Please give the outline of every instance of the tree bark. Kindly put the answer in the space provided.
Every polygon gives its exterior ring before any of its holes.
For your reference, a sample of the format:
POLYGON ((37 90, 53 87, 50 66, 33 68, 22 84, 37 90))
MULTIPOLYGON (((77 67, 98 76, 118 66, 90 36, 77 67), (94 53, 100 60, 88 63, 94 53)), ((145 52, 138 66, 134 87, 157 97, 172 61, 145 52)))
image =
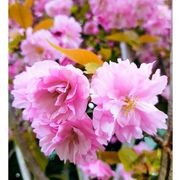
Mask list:
POLYGON ((161 166, 159 176, 159 180, 172 180, 172 95, 170 95, 170 97, 168 107, 168 128, 167 133, 164 139, 164 148, 162 149, 162 153, 161 166))

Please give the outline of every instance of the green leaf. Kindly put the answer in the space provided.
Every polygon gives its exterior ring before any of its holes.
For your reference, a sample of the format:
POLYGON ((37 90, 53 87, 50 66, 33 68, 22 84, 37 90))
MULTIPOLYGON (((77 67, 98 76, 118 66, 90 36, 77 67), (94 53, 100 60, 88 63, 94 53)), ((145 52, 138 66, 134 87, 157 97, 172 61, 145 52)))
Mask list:
POLYGON ((13 40, 9 42, 9 51, 12 52, 16 49, 20 48, 19 47, 20 42, 21 42, 24 37, 20 35, 17 35, 13 40))
POLYGON ((50 154, 49 158, 50 160, 54 160, 56 156, 57 155, 55 151, 54 151, 50 154))
POLYGON ((73 5, 71 9, 71 13, 77 13, 78 11, 78 6, 77 5, 73 5))
POLYGON ((124 166, 127 171, 132 169, 132 166, 133 162, 137 160, 138 156, 138 155, 132 148, 128 147, 123 147, 118 151, 118 155, 120 160, 124 166))

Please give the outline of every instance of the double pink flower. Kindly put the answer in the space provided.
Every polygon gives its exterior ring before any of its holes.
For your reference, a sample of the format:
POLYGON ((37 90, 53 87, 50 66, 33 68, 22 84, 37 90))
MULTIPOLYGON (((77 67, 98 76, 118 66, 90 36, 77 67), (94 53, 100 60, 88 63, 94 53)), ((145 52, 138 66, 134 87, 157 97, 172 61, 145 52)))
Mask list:
POLYGON ((137 139, 143 137, 143 131, 151 135, 155 135, 158 128, 166 129, 167 127, 165 122, 167 115, 161 111, 156 108, 155 105, 158 101, 157 95, 162 93, 167 83, 167 76, 160 76, 160 71, 158 70, 153 74, 151 79, 153 63, 149 64, 142 64, 139 69, 134 63, 130 63, 129 60, 122 61, 118 58, 118 63, 110 62, 110 64, 106 63, 101 67, 97 71, 95 75, 93 76, 91 86, 91 92, 92 102, 97 105, 94 110, 93 117, 93 122, 95 129, 96 133, 99 137, 100 143, 106 144, 111 138, 114 133, 121 142, 130 142, 133 138, 137 139))
POLYGON ((15 77, 14 84, 14 89, 11 93, 15 96, 13 106, 17 108, 24 109, 23 114, 25 118, 32 121, 32 126, 37 136, 40 140, 40 145, 42 150, 46 155, 50 155, 55 150, 61 160, 68 160, 75 163, 82 163, 85 161, 91 161, 96 159, 96 150, 101 147, 94 132, 91 119, 85 114, 89 95, 89 83, 87 79, 83 74, 82 71, 70 65, 65 66, 61 66, 57 63, 52 61, 44 61, 35 63, 32 67, 27 67, 26 71, 15 77))

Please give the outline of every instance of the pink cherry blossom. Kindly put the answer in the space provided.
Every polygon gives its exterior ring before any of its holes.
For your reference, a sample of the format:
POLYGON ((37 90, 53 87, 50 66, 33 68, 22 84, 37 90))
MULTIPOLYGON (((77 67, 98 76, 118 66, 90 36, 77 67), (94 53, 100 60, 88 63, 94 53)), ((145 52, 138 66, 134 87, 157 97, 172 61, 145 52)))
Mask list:
POLYGON ((44 116, 52 121, 56 121, 61 122, 68 119, 75 117, 79 118, 83 115, 86 109, 89 93, 89 83, 87 79, 83 74, 82 71, 72 66, 73 65, 61 66, 55 62, 46 60, 48 61, 37 62, 33 66, 26 69, 26 71, 16 76, 14 82, 14 89, 12 93, 14 97, 13 106, 20 109, 24 108, 23 114, 25 119, 31 119, 39 117, 44 116))
POLYGON ((52 0, 48 2, 47 2, 45 6, 45 8, 46 12, 49 16, 54 17, 58 15, 70 15, 70 11, 73 4, 73 1, 71 0, 52 0))
POLYGON ((24 56, 24 60, 28 65, 32 65, 35 62, 40 61, 44 59, 55 59, 59 58, 60 54, 60 53, 53 48, 49 43, 50 42, 56 44, 58 44, 58 42, 52 35, 48 30, 40 30, 36 32, 32 33, 32 29, 28 29, 27 32, 27 37, 26 39, 22 41, 21 45, 22 55, 24 56))
POLYGON ((98 19, 99 24, 103 26, 105 30, 106 30, 114 28, 118 29, 125 28, 130 28, 135 27, 137 23, 136 21, 136 17, 134 14, 135 11, 134 10, 132 2, 128 1, 120 0, 103 0, 105 1, 97 0, 91 0, 89 1, 92 12, 97 19, 98 19))
POLYGON ((170 92, 171 88, 169 84, 164 90, 162 93, 162 96, 167 100, 169 100, 170 96, 170 92))
POLYGON ((126 0, 128 1, 120 0, 89 0, 90 7, 92 12, 94 16, 98 21, 98 22, 105 30, 114 29, 134 28, 138 26, 139 25, 144 27, 145 29, 154 34, 162 35, 163 33, 165 36, 170 29, 171 19, 170 11, 167 6, 164 2, 163 0, 126 0))
POLYGON ((12 82, 12 78, 13 80, 15 76, 23 71, 24 71, 25 67, 24 61, 21 59, 19 57, 16 53, 9 53, 9 65, 8 72, 10 83, 9 81, 9 85, 8 87, 10 91, 11 89, 12 91, 13 87, 11 80, 12 82))
POLYGON ((169 6, 163 5, 158 5, 160 6, 156 6, 156 11, 152 13, 150 18, 143 24, 143 26, 149 33, 153 35, 170 36, 171 24, 171 10, 167 7, 169 6))
POLYGON ((20 59, 16 59, 16 61, 14 63, 10 64, 9 65, 9 77, 13 79, 15 76, 16 75, 24 70, 24 62, 20 59))
POLYGON ((44 62, 39 62, 35 63, 32 67, 26 67, 26 71, 25 71, 21 73, 16 76, 15 77, 13 81, 14 88, 11 92, 14 97, 14 102, 13 100, 12 106, 20 109, 24 109, 23 112, 24 120, 29 119, 33 117, 28 115, 30 115, 31 105, 31 97, 29 100, 29 94, 30 96, 31 89, 37 80, 43 76, 44 76, 48 75, 50 66, 52 68, 59 68, 58 64, 52 61, 42 61, 44 62))
POLYGON ((157 12, 157 7, 158 5, 162 5, 164 0, 142 0, 144 1, 140 0, 134 0, 132 1, 134 9, 136 9, 135 14, 135 15, 138 19, 138 20, 142 21, 143 19, 143 22, 149 21, 151 19, 151 15, 157 12))
POLYGON ((143 46, 136 52, 137 59, 138 58, 141 63, 150 63, 155 61, 156 59, 157 61, 157 54, 155 52, 155 44, 147 44, 143 46))
POLYGON ((89 21, 87 21, 84 27, 84 32, 85 34, 89 34, 90 36, 90 34, 95 35, 99 32, 99 30, 97 21, 91 20, 89 21))
MULTIPOLYGON (((80 34, 82 31, 81 25, 72 17, 68 17, 64 15, 59 15, 54 18, 54 24, 52 28, 51 29, 53 36, 58 42, 59 46, 66 48, 78 48, 80 45, 82 41, 81 34, 80 34)), ((62 54, 60 54, 58 58, 61 65, 74 64, 74 62, 66 57, 62 54)))
POLYGON ((45 155, 49 155, 55 150, 61 160, 67 161, 68 160, 76 164, 82 164, 93 161, 97 158, 96 156, 96 152, 98 148, 102 149, 102 148, 96 139, 96 136, 93 130, 92 122, 90 118, 86 115, 85 115, 80 119, 76 119, 76 118, 70 121, 65 121, 59 124, 48 120, 42 119, 35 119, 32 124, 34 131, 39 139, 40 139, 40 143, 41 149, 45 154, 45 155))
POLYGON ((158 128, 166 129, 167 128, 165 120, 167 117, 167 115, 161 111, 157 109, 154 105, 158 102, 157 95, 161 94, 167 83, 167 76, 160 76, 160 70, 157 70, 150 79, 152 71, 153 63, 149 64, 141 64, 140 69, 134 63, 130 63, 129 60, 122 61, 118 58, 118 63, 110 62, 110 65, 106 61, 102 67, 98 68, 95 75, 93 76, 91 84, 91 94, 92 102, 97 105, 94 110, 93 119, 93 123, 95 128, 96 134, 100 136, 101 142, 106 139, 109 140, 111 136, 115 133, 118 139, 123 142, 130 142, 134 138, 142 138, 142 132, 144 131, 151 135, 155 135, 158 128))
POLYGON ((100 160, 94 160, 94 161, 80 165, 80 167, 86 175, 87 175, 92 178, 96 178, 97 176, 98 180, 107 180, 114 175, 114 173, 111 169, 109 165, 104 162, 100 160))
MULTIPOLYGON (((133 28, 137 26, 137 17, 135 15, 135 10, 132 1, 117 0, 119 1, 114 0, 113 3, 115 4, 111 5, 111 8, 114 13, 112 24, 112 28, 122 29, 125 28, 133 28)), ((108 3, 111 4, 111 2, 108 3)))
POLYGON ((9 0, 9 2, 8 0, 9 4, 14 4, 15 2, 15 0, 9 0))
POLYGON ((72 17, 68 17, 63 15, 59 15, 54 18, 54 24, 52 28, 51 27, 51 31, 54 36, 58 41, 59 45, 66 48, 78 48, 80 45, 82 41, 81 36, 82 29, 80 24, 72 17))
POLYGON ((130 125, 126 125, 122 126, 118 124, 118 125, 115 126, 115 131, 116 135, 119 140, 119 141, 123 142, 127 142, 130 143, 132 139, 139 139, 143 138, 142 131, 142 130, 138 125, 134 124, 130 125))
POLYGON ((52 0, 35 0, 33 8, 34 12, 37 17, 39 17, 43 16, 43 15, 45 11, 45 8, 44 10, 46 3, 47 3, 52 0))
POLYGON ((95 129, 96 134, 98 134, 98 139, 101 144, 103 144, 107 145, 107 141, 110 141, 111 138, 114 133, 115 127, 115 122, 112 115, 109 111, 104 111, 106 110, 102 109, 102 106, 98 106, 94 109, 93 114, 93 125, 95 129))
POLYGON ((78 5, 78 6, 82 7, 86 1, 84 0, 73 0, 74 4, 78 5))

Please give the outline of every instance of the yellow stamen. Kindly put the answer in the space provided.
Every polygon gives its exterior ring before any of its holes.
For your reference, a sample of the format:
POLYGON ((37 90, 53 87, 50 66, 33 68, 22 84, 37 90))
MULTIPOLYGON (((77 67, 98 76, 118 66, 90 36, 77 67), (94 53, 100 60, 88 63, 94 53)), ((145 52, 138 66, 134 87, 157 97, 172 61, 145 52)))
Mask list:
POLYGON ((44 50, 42 50, 44 49, 40 47, 36 47, 36 51, 38 54, 42 54, 44 50))
POLYGON ((129 112, 134 110, 135 106, 136 106, 135 99, 134 99, 127 97, 126 97, 124 101, 124 102, 127 104, 123 105, 122 110, 126 116, 127 116, 129 112))

